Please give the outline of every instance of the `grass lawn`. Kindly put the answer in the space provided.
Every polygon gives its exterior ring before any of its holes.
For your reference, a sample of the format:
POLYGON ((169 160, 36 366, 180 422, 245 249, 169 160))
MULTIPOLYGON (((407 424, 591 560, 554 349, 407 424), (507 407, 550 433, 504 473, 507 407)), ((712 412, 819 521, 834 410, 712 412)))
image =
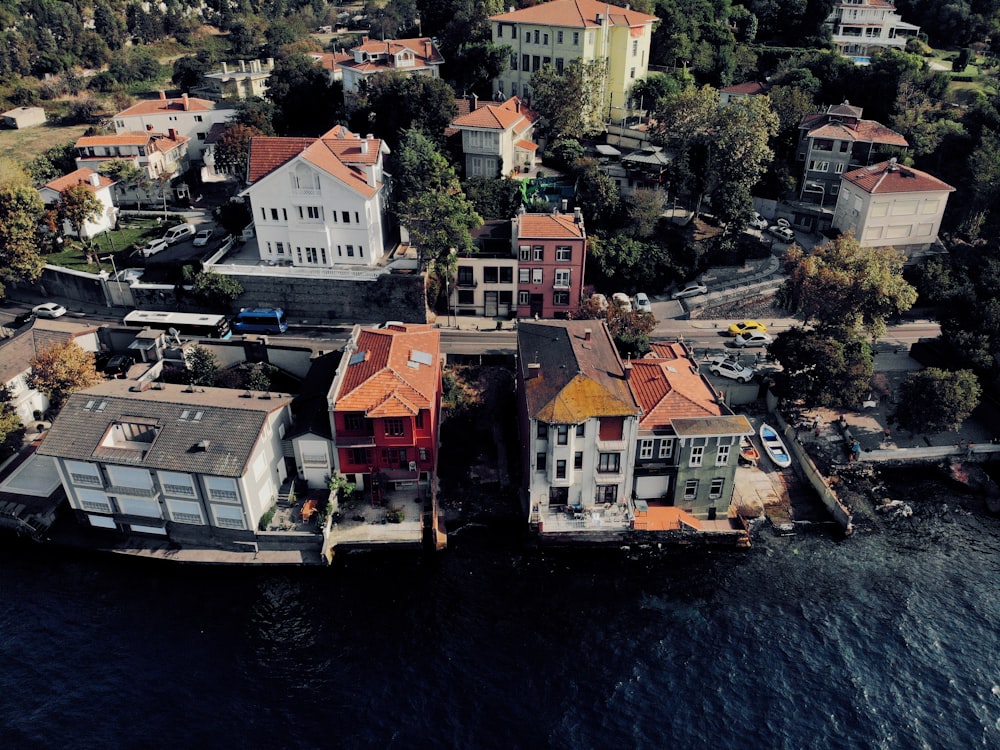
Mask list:
POLYGON ((0 158, 6 158, 21 163, 25 163, 50 148, 74 142, 84 133, 88 125, 76 125, 62 126, 51 123, 35 127, 22 130, 0 130, 0 158))
MULTIPOLYGON (((100 257, 114 256, 114 266, 119 270, 130 266, 129 260, 133 250, 146 244, 149 240, 162 237, 164 225, 153 220, 131 220, 120 222, 120 229, 103 234, 93 240, 100 257)), ((45 263, 75 270, 95 273, 103 269, 111 271, 111 261, 105 261, 100 265, 87 263, 80 242, 74 239, 69 239, 61 252, 44 255, 45 263)))

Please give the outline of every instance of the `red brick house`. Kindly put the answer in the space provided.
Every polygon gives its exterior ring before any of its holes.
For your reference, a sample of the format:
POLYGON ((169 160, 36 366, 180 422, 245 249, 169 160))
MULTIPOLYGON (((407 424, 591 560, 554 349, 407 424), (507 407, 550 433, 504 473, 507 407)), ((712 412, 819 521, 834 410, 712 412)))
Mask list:
POLYGON ((564 318, 579 305, 582 290, 586 250, 586 236, 581 215, 577 211, 576 215, 523 213, 515 217, 515 242, 518 260, 517 297, 517 317, 564 318))
POLYGON ((378 501, 386 484, 401 488, 429 484, 436 467, 441 391, 441 361, 439 332, 428 325, 391 323, 380 329, 357 329, 339 366, 328 396, 334 451, 335 470, 357 485, 358 489, 371 491, 373 501, 378 501))

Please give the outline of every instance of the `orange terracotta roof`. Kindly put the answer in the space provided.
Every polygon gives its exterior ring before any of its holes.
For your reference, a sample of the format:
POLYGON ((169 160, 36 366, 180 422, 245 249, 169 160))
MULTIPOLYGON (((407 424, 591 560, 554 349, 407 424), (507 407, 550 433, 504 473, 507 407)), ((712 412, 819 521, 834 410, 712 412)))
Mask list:
POLYGON ((353 364, 349 364, 338 394, 335 395, 335 409, 341 411, 363 411, 368 417, 390 417, 415 415, 419 410, 434 408, 440 388, 440 332, 425 324, 407 324, 386 329, 370 329, 358 333, 355 351, 344 355, 359 360, 353 364))
POLYGON ((686 348, 680 342, 666 343, 656 342, 651 345, 651 352, 642 359, 632 361, 632 375, 628 382, 637 401, 643 407, 643 415, 640 419, 640 429, 669 426, 674 419, 681 418, 719 416, 726 413, 718 402, 715 392, 694 369, 694 364, 689 358, 686 348))
POLYGON ((531 125, 537 118, 537 114, 526 105, 520 98, 515 96, 500 104, 484 104, 452 121, 452 127, 472 127, 490 129, 506 130, 520 124, 523 124, 522 130, 531 125))
POLYGON ((215 110, 217 106, 215 102, 199 98, 188 97, 186 109, 183 98, 169 99, 154 99, 141 101, 115 115, 116 118, 188 111, 199 112, 215 110))
POLYGON ((954 187, 925 172, 909 167, 905 167, 890 161, 885 161, 874 165, 858 169, 844 174, 842 179, 872 194, 876 193, 881 194, 940 191, 954 192, 954 187))
POLYGON ((330 53, 309 53, 309 57, 316 61, 325 70, 335 70, 344 63, 353 59, 349 53, 341 51, 330 53))
POLYGON ((371 165, 377 163, 383 148, 381 139, 363 139, 338 125, 319 138, 267 137, 255 137, 251 139, 248 174, 248 183, 252 184, 262 179, 297 156, 302 155, 308 162, 321 169, 363 195, 370 197, 376 193, 380 186, 369 186, 365 172, 353 165, 371 165))
POLYGON ((767 85, 757 82, 746 82, 726 87, 720 89, 720 92, 747 96, 764 94, 767 90, 767 85))
POLYGON ((116 181, 91 169, 86 167, 82 167, 64 176, 55 179, 47 183, 43 187, 61 193, 66 190, 77 185, 82 185, 92 192, 114 185, 116 181), (99 184, 95 186, 91 182, 91 177, 96 174, 99 178, 99 184))
POLYGON ((872 120, 861 120, 853 125, 841 122, 828 122, 809 130, 808 135, 812 138, 826 138, 838 140, 845 140, 908 147, 908 141, 899 133, 872 120))
POLYGON ((176 134, 172 137, 166 134, 147 131, 127 131, 119 134, 94 136, 83 136, 76 141, 76 147, 103 146, 148 146, 152 141, 152 147, 160 151, 168 151, 190 140, 187 136, 176 134))
POLYGON ((353 47, 351 51, 358 50, 366 52, 370 55, 395 55, 405 50, 412 51, 417 59, 429 62, 442 62, 444 61, 430 37, 422 37, 418 38, 393 40, 377 40, 367 39, 360 45, 353 47))
POLYGON ((363 171, 350 166, 340 159, 336 153, 328 147, 328 141, 317 140, 302 153, 302 157, 311 164, 319 168, 366 197, 372 197, 378 190, 378 186, 369 185, 363 171))
POLYGON ((316 139, 311 138, 279 137, 261 136, 252 138, 250 142, 248 177, 248 183, 254 183, 284 164, 308 148, 316 139))
POLYGON ((639 408, 625 381, 623 365, 604 322, 595 320, 547 321, 521 322, 518 327, 519 366, 529 417, 551 423, 578 424, 592 417, 638 416, 639 408))
POLYGON ((606 18, 609 25, 632 27, 656 23, 659 18, 638 11, 593 0, 551 0, 553 1, 506 13, 498 14, 490 17, 490 21, 497 21, 578 28, 595 28, 601 25, 597 20, 598 15, 606 18))
POLYGON ((518 239, 543 239, 584 238, 585 234, 583 226, 575 222, 573 215, 561 214, 534 214, 526 213, 519 216, 518 224, 518 239))
POLYGON ((515 146, 523 150, 530 151, 534 151, 538 149, 538 145, 530 141, 524 140, 523 139, 516 142, 515 146))

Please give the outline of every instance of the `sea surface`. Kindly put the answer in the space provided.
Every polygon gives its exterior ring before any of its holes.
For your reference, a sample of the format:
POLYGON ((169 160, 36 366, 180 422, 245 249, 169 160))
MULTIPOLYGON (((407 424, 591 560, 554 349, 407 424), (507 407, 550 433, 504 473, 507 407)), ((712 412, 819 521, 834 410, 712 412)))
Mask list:
POLYGON ((0 748, 774 748, 997 749, 1000 743, 1000 521, 981 512, 981 503, 910 475, 900 475, 892 491, 913 506, 914 516, 872 519, 845 541, 822 532, 783 538, 761 529, 751 551, 678 551, 538 552, 523 549, 506 534, 475 527, 456 533, 448 550, 430 562, 414 556, 356 556, 329 569, 267 570, 170 566, 39 547, 0 536, 0 748))

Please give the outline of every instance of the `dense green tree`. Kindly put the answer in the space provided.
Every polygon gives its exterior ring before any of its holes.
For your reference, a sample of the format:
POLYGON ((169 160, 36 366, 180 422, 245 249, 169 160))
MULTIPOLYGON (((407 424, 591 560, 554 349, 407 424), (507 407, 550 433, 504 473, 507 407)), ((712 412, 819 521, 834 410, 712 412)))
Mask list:
POLYGON ((96 372, 94 354, 85 351, 72 340, 52 344, 38 352, 30 362, 31 372, 27 379, 29 387, 36 389, 48 397, 53 411, 58 411, 69 395, 100 382, 101 376, 96 372))
POLYGON ((783 366, 774 376, 776 391, 786 399, 803 402, 807 407, 821 406, 853 408, 862 402, 870 387, 870 379, 874 372, 874 358, 870 345, 848 329, 836 327, 824 327, 814 330, 793 327, 777 335, 768 352, 783 366))
POLYGON ((613 228, 618 224, 621 204, 619 191, 613 179, 599 169, 598 165, 591 160, 580 160, 578 173, 576 201, 589 227, 597 230, 613 228))
POLYGON ((470 42, 463 44, 449 56, 450 77, 456 91, 468 94, 474 94, 484 99, 493 99, 492 83, 507 67, 510 51, 509 47, 502 45, 494 45, 490 40, 470 42))
POLYGON ((268 82, 267 98, 276 106, 274 121, 276 130, 282 135, 295 135, 318 136, 336 124, 343 102, 342 83, 330 83, 325 71, 310 58, 303 54, 294 54, 277 61, 268 82))
POLYGON ((895 416, 901 427, 915 432, 924 433, 958 430, 979 404, 982 389, 974 374, 968 370, 949 371, 936 368, 929 368, 909 374, 900 386, 899 398, 895 416))
POLYGON ((188 384, 195 386, 214 386, 219 378, 219 364, 217 358, 205 348, 195 345, 185 351, 185 362, 186 366, 185 379, 188 384))
MULTIPOLYGON (((95 221, 102 216, 105 206, 86 185, 74 185, 62 191, 59 207, 61 218, 69 222, 73 229, 76 236, 82 240, 84 226, 89 222, 95 221)), ((92 252, 88 249, 88 255, 92 252)))
POLYGON ((33 282, 40 277, 44 264, 39 254, 41 245, 39 233, 39 224, 44 212, 44 206, 38 192, 31 187, 19 185, 0 186, 0 298, 5 294, 5 284, 25 281, 33 282))
POLYGON ((12 396, 7 386, 0 386, 0 463, 19 451, 22 446, 25 429, 12 404, 12 396))
POLYGON ((221 274, 214 271, 207 270, 199 273, 195 276, 192 287, 192 294, 205 305, 226 311, 228 311, 232 303, 244 293, 244 287, 233 277, 225 274, 221 274))
POLYGON ((214 154, 215 164, 218 171, 236 176, 242 185, 246 182, 250 142, 253 137, 264 135, 261 131, 253 127, 236 123, 228 123, 215 143, 214 154))
POLYGON ((242 202, 233 202, 231 201, 224 204, 217 209, 216 218, 228 234, 239 236, 243 229, 252 224, 252 217, 246 203, 242 202))
POLYGON ((371 133, 381 138, 393 149, 398 145, 403 132, 412 129, 420 129, 438 148, 444 145, 444 130, 456 116, 455 91, 441 79, 424 76, 415 76, 393 71, 378 74, 363 82, 354 103, 350 123, 354 132, 371 133))
POLYGON ((903 278, 902 271, 905 256, 890 247, 862 247, 851 233, 817 246, 808 255, 795 244, 785 254, 785 269, 789 277, 783 286, 783 295, 789 307, 807 323, 815 321, 822 325, 841 328, 857 334, 865 332, 875 340, 884 334, 888 318, 910 309, 916 300, 916 290, 903 278))
POLYGON ((552 141, 563 137, 579 138, 595 134, 602 128, 607 114, 604 110, 604 88, 607 71, 606 61, 602 59, 589 62, 573 59, 560 74, 554 67, 545 66, 533 73, 531 80, 532 108, 540 114, 543 126, 552 141))
POLYGON ((124 18, 103 0, 98 0, 94 5, 94 30, 111 50, 119 50, 124 46, 127 29, 124 18))
POLYGON ((126 159, 113 159, 101 164, 101 172, 117 182, 119 188, 123 194, 131 191, 135 198, 137 210, 141 206, 139 195, 150 187, 148 172, 133 161, 126 159))
POLYGON ((200 84, 203 75, 211 70, 211 62, 196 55, 187 55, 174 60, 171 81, 183 91, 188 92, 200 84))
POLYGON ((233 54, 242 58, 256 58, 260 48, 264 42, 264 29, 265 25, 259 17, 249 16, 236 21, 229 29, 229 40, 233 54))
POLYGON ((651 350, 649 338, 657 323, 653 314, 633 310, 628 313, 614 303, 602 309, 589 300, 581 304, 572 317, 576 319, 585 319, 602 320, 606 322, 620 356, 624 358, 640 358, 651 350))
POLYGON ((469 200, 478 214, 487 219, 508 219, 514 216, 521 203, 521 196, 518 182, 508 177, 493 178, 475 177, 463 183, 463 187, 469 200))
POLYGON ((263 135, 270 136, 277 135, 274 128, 275 106, 272 102, 255 97, 252 97, 237 103, 236 110, 231 122, 248 126, 258 131, 263 135))
POLYGON ((418 128, 405 132, 399 148, 396 170, 397 217, 401 225, 407 228, 423 262, 431 259, 440 274, 450 277, 454 274, 455 260, 450 250, 470 251, 474 248, 470 232, 481 224, 482 220, 463 192, 453 169, 428 138, 418 128))

